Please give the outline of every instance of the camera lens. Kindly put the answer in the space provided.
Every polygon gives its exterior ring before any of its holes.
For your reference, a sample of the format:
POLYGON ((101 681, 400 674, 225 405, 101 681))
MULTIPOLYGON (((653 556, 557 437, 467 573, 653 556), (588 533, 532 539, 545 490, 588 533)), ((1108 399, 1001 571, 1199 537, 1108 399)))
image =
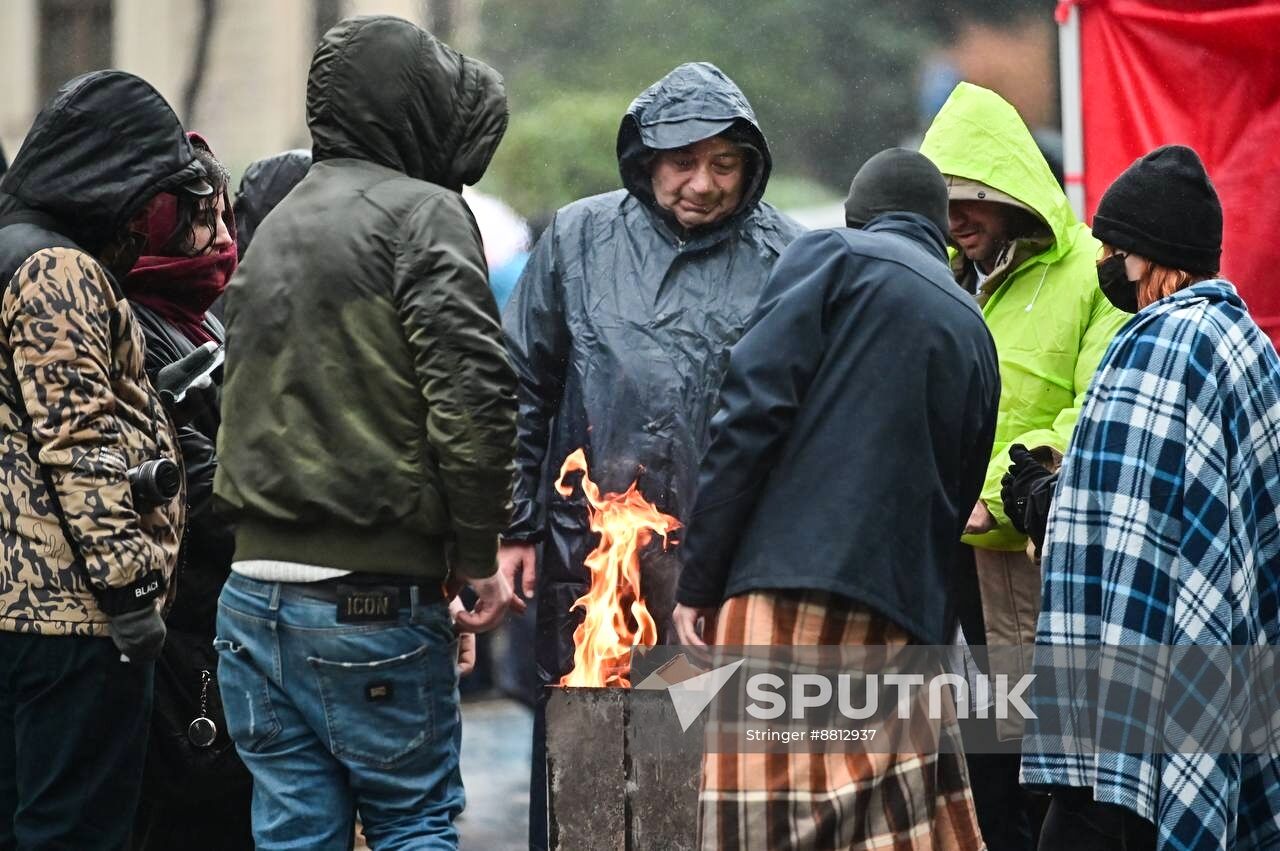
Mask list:
POLYGON ((158 491, 163 494, 165 500, 171 499, 178 494, 181 483, 180 471, 177 464, 167 459, 159 459, 152 462, 156 465, 155 470, 155 479, 158 491))
POLYGON ((135 508, 139 510, 148 510, 164 503, 176 496, 179 491, 181 483, 181 473, 175 462, 164 458, 151 460, 127 471, 135 508))

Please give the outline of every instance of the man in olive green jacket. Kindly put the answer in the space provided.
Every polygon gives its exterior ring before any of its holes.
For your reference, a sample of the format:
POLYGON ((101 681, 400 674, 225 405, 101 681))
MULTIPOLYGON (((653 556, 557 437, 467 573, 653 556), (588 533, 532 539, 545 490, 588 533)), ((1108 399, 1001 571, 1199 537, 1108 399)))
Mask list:
POLYGON ((345 20, 326 33, 312 61, 306 99, 314 162, 305 178, 262 223, 227 296, 227 361, 215 493, 237 522, 234 572, 221 593, 217 624, 220 685, 230 734, 254 778, 253 827, 257 847, 347 848, 357 808, 369 844, 375 847, 455 847, 463 796, 458 768, 455 643, 443 586, 468 582, 480 597, 475 611, 456 613, 457 625, 476 631, 494 626, 513 599, 510 584, 496 569, 498 534, 510 521, 515 431, 515 377, 506 355, 477 225, 459 191, 480 179, 507 125, 504 85, 494 69, 454 51, 408 21, 379 16, 345 20))
MULTIPOLYGON (((1040 572, 1026 553, 1027 540, 1005 516, 1000 496, 1001 480, 1011 463, 1007 450, 1013 443, 1065 452, 1091 380, 1108 345, 1129 316, 1113 307, 1099 290, 1096 273, 1099 243, 1075 216, 1066 197, 1016 110, 996 93, 964 82, 957 86, 927 131, 921 149, 947 178, 950 198, 950 238, 958 250, 952 258, 958 281, 977 298, 997 347, 1002 386, 994 448, 982 491, 969 520, 964 540, 973 547, 986 644, 1028 650, 1033 646, 1040 601, 1040 572)), ((992 849, 1023 847, 1020 840, 1002 841, 1001 834, 1019 833, 1015 801, 990 799, 977 782, 974 791, 983 832, 992 849)), ((1025 672, 1024 653, 1008 651, 991 657, 992 667, 1015 678, 1025 672)), ((1008 795, 1017 798, 1015 757, 1003 765, 1008 795)), ((1020 724, 1014 719, 997 727, 1002 739, 1021 736, 1020 724)), ((965 625, 969 644, 984 643, 975 618, 965 625)), ((989 777, 999 770, 971 772, 989 777)))

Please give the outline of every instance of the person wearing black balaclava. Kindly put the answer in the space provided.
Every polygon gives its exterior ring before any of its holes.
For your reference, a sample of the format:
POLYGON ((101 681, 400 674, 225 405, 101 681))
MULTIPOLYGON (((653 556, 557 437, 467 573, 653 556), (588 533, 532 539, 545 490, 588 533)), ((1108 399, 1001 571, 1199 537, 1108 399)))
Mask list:
MULTIPOLYGON (((574 450, 584 447, 591 477, 603 492, 624 492, 632 482, 663 513, 684 519, 693 503, 698 459, 707 442, 708 425, 729 350, 742 331, 776 259, 802 228, 761 200, 773 165, 768 145, 743 91, 715 66, 700 61, 679 66, 636 98, 622 119, 616 142, 622 190, 580 200, 560 210, 542 235, 503 315, 508 349, 518 377, 519 411, 515 510, 498 558, 508 575, 523 574, 525 593, 532 593, 537 569, 536 661, 542 683, 555 683, 574 666, 575 601, 588 589, 589 573, 583 562, 595 543, 580 488, 564 499, 551 487, 561 466, 574 450)), ((642 592, 662 637, 667 639, 678 567, 673 553, 655 548, 642 554, 642 592)), ((536 714, 530 820, 530 848, 547 847, 542 706, 536 714)))
MULTIPOLYGON (((682 566, 674 620, 683 645, 947 645, 953 632, 953 575, 961 555, 961 533, 982 484, 995 430, 1000 381, 994 344, 976 304, 955 282, 946 263, 947 187, 939 170, 918 152, 891 148, 872 157, 855 176, 845 210, 849 228, 814 231, 794 241, 778 261, 745 333, 732 352, 699 474, 698 493, 680 551, 682 566)), ((956 730, 943 727, 944 753, 900 753, 854 765, 845 752, 779 754, 765 771, 762 755, 719 750, 704 756, 699 828, 702 849, 782 847, 827 847, 840 836, 840 847, 983 848, 956 730), (796 799, 824 801, 821 807, 790 806, 796 799), (898 801, 888 818, 877 802, 898 801)))

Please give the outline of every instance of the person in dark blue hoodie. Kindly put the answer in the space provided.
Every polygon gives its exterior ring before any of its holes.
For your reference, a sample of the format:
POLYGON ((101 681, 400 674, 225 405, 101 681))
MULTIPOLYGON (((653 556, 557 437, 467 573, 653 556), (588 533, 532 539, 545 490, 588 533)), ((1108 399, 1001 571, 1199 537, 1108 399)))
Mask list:
MULTIPOLYGON (((943 176, 922 154, 890 148, 869 160, 854 179, 846 209, 847 229, 818 230, 794 241, 777 262, 744 335, 732 349, 681 553, 682 566, 673 621, 683 644, 702 645, 713 622, 718 645, 947 645, 955 628, 950 582, 960 559, 962 530, 982 483, 994 433, 1000 382, 994 343, 973 300, 954 282, 946 263, 947 193, 943 176)), ((816 847, 823 836, 856 837, 858 848, 886 835, 927 835, 946 848, 982 848, 960 753, 889 755, 865 776, 853 776, 845 754, 792 752, 762 780, 734 753, 707 754, 699 818, 702 847, 773 847, 764 831, 782 811, 792 814, 789 836, 809 839, 787 847, 816 847), (837 803, 823 807, 788 807, 782 802, 802 793, 837 803), (873 800, 906 801, 886 822, 873 800)))

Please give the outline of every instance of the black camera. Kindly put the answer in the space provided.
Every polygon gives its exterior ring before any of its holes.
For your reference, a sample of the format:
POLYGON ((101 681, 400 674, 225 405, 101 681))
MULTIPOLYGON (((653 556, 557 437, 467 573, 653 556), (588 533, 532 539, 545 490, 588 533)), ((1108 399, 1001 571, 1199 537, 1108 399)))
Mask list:
POLYGON ((147 461, 127 471, 127 475, 136 512, 147 511, 166 503, 178 494, 181 484, 181 472, 177 464, 168 459, 161 458, 147 461))

